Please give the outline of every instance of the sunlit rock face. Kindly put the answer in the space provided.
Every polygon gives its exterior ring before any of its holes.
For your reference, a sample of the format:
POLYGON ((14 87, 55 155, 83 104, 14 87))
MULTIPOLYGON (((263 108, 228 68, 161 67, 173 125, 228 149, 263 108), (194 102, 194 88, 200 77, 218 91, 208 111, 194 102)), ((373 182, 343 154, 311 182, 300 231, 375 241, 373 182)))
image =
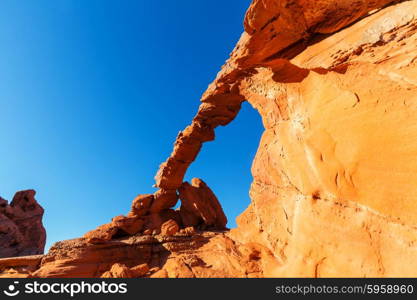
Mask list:
MULTIPOLYGON (((18 276, 53 277, 348 277, 370 277, 417 276, 417 120, 417 1, 360 0, 356 1, 340 0, 254 0, 246 14, 244 25, 245 31, 229 59, 202 97, 200 108, 189 126, 178 135, 171 155, 160 167, 155 179, 158 190, 154 194, 140 195, 135 199, 127 216, 115 217, 112 222, 87 233, 83 238, 57 243, 34 270, 18 276), (238 115, 242 101, 248 101, 261 114, 265 129, 251 170, 254 178, 250 193, 252 202, 237 220, 238 227, 230 231, 224 229, 226 219, 214 192, 200 178, 184 184, 184 176, 191 163, 197 159, 204 143, 215 139, 215 128, 229 124, 238 115), (180 209, 174 209, 178 201, 182 201, 180 209)), ((0 262, 7 273, 12 262, 0 262)))
POLYGON ((238 228, 232 234, 240 241, 256 241, 270 248, 280 263, 269 275, 279 276, 417 276, 417 236, 417 122, 415 117, 417 110, 417 19, 417 1, 406 1, 370 14, 360 21, 309 46, 285 62, 278 59, 269 62, 269 67, 258 67, 254 75, 243 80, 240 91, 262 115, 265 129, 252 169, 254 180, 251 190, 252 205, 238 218, 238 228))

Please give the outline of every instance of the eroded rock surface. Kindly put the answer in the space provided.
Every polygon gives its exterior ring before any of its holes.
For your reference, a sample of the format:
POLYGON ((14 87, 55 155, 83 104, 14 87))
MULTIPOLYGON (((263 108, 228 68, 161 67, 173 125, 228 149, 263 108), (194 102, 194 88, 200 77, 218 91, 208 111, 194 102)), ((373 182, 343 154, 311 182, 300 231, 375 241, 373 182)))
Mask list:
POLYGON ((36 271, 40 266, 41 261, 44 255, 31 255, 29 256, 25 256, 6 258, 0 258, 0 278, 25 278, 29 277, 31 273, 36 271))
POLYGON ((181 200, 180 215, 183 223, 185 227, 204 225, 205 228, 223 229, 226 228, 227 219, 217 198, 210 188, 200 179, 194 178, 190 184, 187 182, 183 183, 179 190, 179 196, 181 200))
POLYGON ((45 229, 42 224, 42 219, 44 211, 35 199, 35 190, 28 190, 16 193, 10 204, 4 199, 0 198, 0 258, 42 254, 44 250, 46 237, 45 229))
POLYGON ((68 277, 72 278, 103 277, 111 278, 116 277, 125 277, 129 278, 142 277, 185 277, 189 278, 200 277, 263 277, 264 264, 273 259, 272 254, 266 249, 259 245, 239 245, 226 236, 225 232, 194 232, 190 234, 185 231, 181 231, 174 236, 154 235, 139 235, 117 239, 98 244, 90 244, 84 238, 56 243, 42 260, 39 269, 29 275, 35 277, 68 277))
POLYGON ((254 0, 245 17, 243 34, 235 49, 215 80, 203 95, 200 107, 190 126, 178 134, 171 156, 160 167, 155 179, 158 190, 154 195, 142 195, 135 199, 128 215, 114 218, 112 222, 86 234, 85 238, 57 243, 42 260, 40 268, 30 276, 53 277, 68 277, 131 276, 135 267, 148 271, 141 276, 154 277, 346 277, 350 276, 367 277, 417 276, 417 159, 417 123, 415 117, 417 103, 417 1, 361 0, 357 1, 339 0, 308 1, 304 0, 254 0), (265 129, 252 169, 254 180, 250 192, 252 203, 238 219, 238 227, 230 231, 219 231, 227 222, 215 194, 199 179, 184 184, 184 175, 202 148, 203 143, 214 140, 215 127, 226 125, 236 117, 243 101, 248 101, 261 115, 265 129), (172 209, 180 198, 182 202, 179 210, 172 209))
POLYGON ((180 196, 174 191, 174 195, 166 194, 166 190, 160 190, 153 194, 138 195, 133 201, 131 209, 127 216, 118 216, 112 219, 111 223, 102 225, 84 235, 89 243, 97 244, 111 240, 115 238, 143 233, 148 235, 149 233, 158 234, 162 231, 166 235, 173 235, 181 229, 185 229, 188 227, 203 229, 222 230, 226 228, 227 219, 217 198, 208 186, 200 179, 194 178, 191 185, 187 183, 183 183, 179 189, 180 196), (179 196, 182 200, 182 204, 179 210, 169 208, 175 205, 179 196), (161 209, 160 203, 164 203, 164 209, 161 209), (170 203, 169 207, 166 203, 170 203), (154 208, 158 205, 158 209, 154 208))
POLYGON ((406 1, 374 12, 356 23, 311 45, 277 69, 258 68, 257 73, 242 82, 241 90, 262 116, 265 129, 252 169, 254 180, 251 190, 252 205, 238 219, 238 229, 232 233, 240 242, 257 241, 272 250, 282 266, 273 272, 272 276, 416 276, 417 239, 417 206, 415 176, 417 167, 414 155, 417 151, 415 114, 417 107, 416 63, 417 53, 417 1, 406 1))

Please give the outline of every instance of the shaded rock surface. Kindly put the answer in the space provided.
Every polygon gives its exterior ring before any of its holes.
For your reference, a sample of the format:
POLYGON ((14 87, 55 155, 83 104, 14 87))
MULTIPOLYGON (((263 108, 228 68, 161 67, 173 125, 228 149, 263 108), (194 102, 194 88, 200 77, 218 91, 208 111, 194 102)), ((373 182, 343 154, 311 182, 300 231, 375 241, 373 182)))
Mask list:
POLYGON ((180 214, 182 219, 183 224, 187 227, 190 226, 197 226, 202 224, 207 228, 217 228, 219 229, 226 228, 227 219, 217 198, 210 188, 200 179, 194 178, 190 184, 185 181, 179 189, 179 196, 181 200, 180 214))
POLYGON ((180 229, 178 223, 171 219, 161 225, 161 234, 167 236, 172 236, 176 234, 180 229))
POLYGON ((417 276, 417 159, 417 125, 415 117, 417 104, 417 1, 361 0, 357 1, 339 0, 308 1, 304 0, 254 0, 245 16, 244 26, 245 30, 231 56, 203 96, 201 105, 191 124, 177 136, 171 156, 160 166, 155 178, 158 191, 152 195, 143 195, 135 199, 130 212, 80 239, 57 243, 43 259, 39 268, 30 275, 44 277, 73 277, 126 276, 136 266, 147 264, 150 269, 143 276, 156 278, 173 277, 400 277, 417 276), (218 201, 213 192, 199 179, 184 184, 184 176, 189 166, 196 158, 204 143, 213 140, 215 127, 226 125, 236 117, 243 101, 248 101, 261 115, 265 129, 252 168, 254 179, 250 192, 252 203, 237 220, 238 228, 223 232, 226 221, 218 201), (179 198, 182 204, 179 210, 173 209, 179 198))
POLYGON ((16 193, 10 204, 4 199, 0 198, 0 258, 42 254, 44 250, 46 238, 46 233, 42 223, 42 219, 44 211, 34 198, 36 193, 33 189, 16 193))

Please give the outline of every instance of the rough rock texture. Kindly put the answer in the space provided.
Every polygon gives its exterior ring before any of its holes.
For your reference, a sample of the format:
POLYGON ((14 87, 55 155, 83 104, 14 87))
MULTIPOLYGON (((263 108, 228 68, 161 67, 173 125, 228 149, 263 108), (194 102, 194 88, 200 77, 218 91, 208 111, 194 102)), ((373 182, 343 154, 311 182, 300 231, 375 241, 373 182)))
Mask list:
POLYGON ((179 226, 176 221, 175 221, 171 219, 161 225, 161 234, 167 236, 172 236, 176 234, 180 230, 179 226))
POLYGON ((181 200, 180 215, 184 226, 196 226, 204 224, 206 228, 226 228, 227 219, 217 198, 210 188, 200 179, 194 178, 190 184, 186 182, 182 184, 179 190, 179 196, 181 200))
POLYGON ((175 236, 151 235, 139 235, 121 238, 99 244, 90 244, 83 238, 56 243, 42 259, 40 267, 37 271, 30 273, 30 277, 71 277, 75 278, 96 277, 126 277, 130 278, 139 277, 187 277, 191 278, 198 277, 262 277, 269 260, 273 261, 273 256, 268 250, 258 245, 237 245, 223 232, 196 232, 191 235, 185 232, 179 232, 175 236))
POLYGON ((157 278, 170 277, 370 277, 417 276, 417 161, 417 124, 415 120, 417 105, 417 1, 359 0, 355 1, 341 0, 254 0, 245 17, 245 31, 228 61, 203 96, 201 105, 191 124, 178 135, 171 155, 160 167, 155 179, 158 190, 154 195, 143 195, 134 200, 131 212, 125 217, 120 217, 79 239, 56 244, 42 260, 40 268, 29 276, 54 277, 130 276, 133 267, 146 263, 150 268, 144 276, 157 278), (250 193, 253 202, 238 219, 238 227, 230 231, 217 231, 227 223, 218 201, 211 190, 198 179, 189 184, 183 180, 188 167, 196 158, 204 143, 214 139, 214 128, 228 124, 236 117, 243 101, 248 101, 261 114, 265 128, 252 169, 254 179, 250 193), (176 233, 166 231, 175 224, 180 228, 176 233), (179 198, 182 202, 180 210, 172 210, 179 198))
POLYGON ((0 258, 0 278, 24 278, 29 277, 31 273, 36 271, 40 266, 41 261, 44 255, 33 255, 29 256, 25 256, 6 258, 0 258))
POLYGON ((256 241, 268 247, 282 264, 270 276, 416 276, 417 238, 417 206, 415 177, 417 166, 414 156, 417 150, 415 113, 417 108, 417 60, 417 1, 405 1, 373 13, 349 27, 314 43, 278 68, 258 68, 257 73, 241 82, 241 90, 245 96, 262 115, 265 129, 252 169, 254 180, 251 190, 252 204, 238 220, 238 228, 232 235, 241 242, 256 241))
POLYGON ((100 243, 112 240, 114 238, 142 233, 153 233, 158 234, 162 232, 165 235, 173 235, 182 228, 184 229, 191 226, 203 229, 221 230, 226 228, 227 219, 217 198, 208 186, 200 179, 194 178, 191 185, 185 182, 181 186, 178 191, 181 196, 178 196, 176 191, 159 190, 154 194, 139 195, 133 200, 131 210, 126 216, 118 216, 112 219, 111 223, 102 225, 84 235, 89 243, 100 243), (176 204, 178 197, 182 198, 182 204, 180 210, 174 210, 170 208, 176 204))
POLYGON ((145 264, 138 265, 130 268, 123 264, 117 263, 113 265, 112 266, 109 271, 107 271, 101 275, 101 278, 138 278, 142 277, 148 273, 150 269, 149 270, 149 266, 145 263, 145 264))
POLYGON ((42 224, 42 219, 44 211, 42 207, 36 202, 35 197, 36 192, 32 190, 28 190, 16 193, 11 203, 1 198, 0 199, 0 258, 22 256, 29 255, 42 254, 44 250, 46 235, 45 230, 42 224))

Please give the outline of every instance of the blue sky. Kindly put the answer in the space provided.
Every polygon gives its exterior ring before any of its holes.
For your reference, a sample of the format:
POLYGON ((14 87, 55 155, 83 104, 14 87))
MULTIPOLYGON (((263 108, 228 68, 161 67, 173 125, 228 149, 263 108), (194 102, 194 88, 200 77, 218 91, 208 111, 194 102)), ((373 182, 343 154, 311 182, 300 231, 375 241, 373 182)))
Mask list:
MULTIPOLYGON (((118 215, 127 213, 132 199, 138 194, 154 192, 153 179, 159 165, 170 153, 177 133, 189 124, 199 105, 199 98, 219 70, 241 34, 243 17, 251 0, 201 0, 197 1, 139 0, 49 0, 27 1, 1 0, 0 5, 0 196, 10 200, 15 191, 32 188, 37 190, 37 199, 45 209, 44 224, 48 234, 47 247, 59 240, 77 237, 118 215)), ((186 178, 199 177, 206 181, 218 196, 229 218, 229 226, 235 226, 235 219, 249 204, 248 190, 252 179, 250 168, 262 131, 260 116, 246 103, 238 118, 227 127, 218 128, 216 142, 206 143, 198 159, 188 171, 186 178)))

